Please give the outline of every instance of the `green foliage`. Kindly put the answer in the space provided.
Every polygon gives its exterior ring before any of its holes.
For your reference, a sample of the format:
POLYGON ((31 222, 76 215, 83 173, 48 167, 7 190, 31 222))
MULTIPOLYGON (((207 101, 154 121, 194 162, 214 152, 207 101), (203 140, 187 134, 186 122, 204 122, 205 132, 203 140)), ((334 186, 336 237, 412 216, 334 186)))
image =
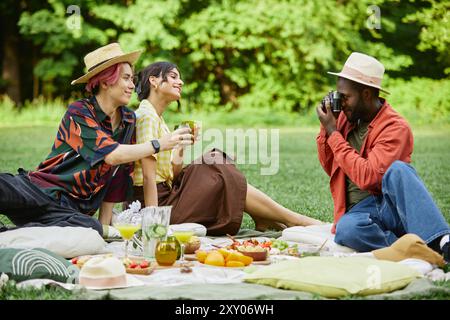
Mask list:
MULTIPOLYGON (((274 110, 297 111, 308 109, 325 93, 333 78, 324 76, 327 70, 340 68, 341 64, 352 50, 377 53, 388 52, 381 57, 393 66, 398 68, 409 63, 407 57, 388 57, 389 49, 380 43, 373 45, 363 41, 358 31, 364 26, 365 16, 360 14, 370 2, 352 2, 346 5, 332 1, 313 2, 309 1, 253 1, 224 1, 213 3, 203 11, 193 15, 180 26, 186 33, 187 43, 192 50, 190 57, 195 71, 194 82, 201 83, 214 81, 213 89, 221 94, 219 103, 235 110, 238 106, 257 107, 268 107, 274 110)), ((206 104, 201 100, 204 89, 203 85, 197 85, 196 89, 192 91, 194 104, 199 107, 206 104)))
POLYGON ((450 74, 450 50, 449 52, 450 40, 449 28, 450 22, 450 2, 444 1, 427 0, 422 2, 428 3, 429 7, 409 15, 404 18, 404 22, 418 22, 422 27, 420 33, 420 42, 417 48, 422 51, 431 50, 435 50, 438 54, 438 60, 442 62, 445 68, 446 74, 450 74))
MULTIPOLYGON (((143 53, 136 66, 137 70, 157 60, 169 60, 178 64, 185 82, 183 104, 188 113, 217 111, 226 113, 242 109, 249 114, 254 110, 287 113, 310 114, 317 102, 335 84, 335 77, 326 74, 327 71, 338 71, 352 51, 363 52, 377 57, 385 66, 388 75, 405 79, 425 75, 437 79, 441 78, 449 68, 448 31, 449 3, 434 1, 362 0, 337 1, 331 0, 310 1, 304 0, 154 0, 150 1, 142 0, 117 2, 104 0, 48 0, 38 9, 30 5, 22 12, 19 23, 20 33, 39 49, 33 71, 44 83, 45 92, 66 97, 75 95, 69 81, 81 75, 84 69, 82 58, 86 53, 109 42, 119 41, 126 52, 143 48, 143 53), (66 11, 73 2, 80 7, 80 29, 68 28, 76 17, 66 11), (380 30, 369 26, 373 18, 371 7, 380 9, 380 30)), ((430 109, 429 114, 437 114, 430 109)))
POLYGON ((442 79, 440 80, 435 80, 424 78, 414 78, 408 81, 401 79, 389 79, 386 83, 386 87, 392 93, 386 97, 391 105, 401 114, 407 118, 411 122, 415 124, 424 124, 431 123, 450 124, 450 81, 442 79))
MULTIPOLYGON (((193 119, 203 123, 203 127, 255 127, 259 126, 272 127, 293 127, 316 126, 319 122, 314 108, 300 112, 291 112, 283 110, 274 110, 269 103, 259 107, 254 107, 250 104, 246 104, 235 110, 230 110, 226 107, 218 108, 209 105, 200 109, 194 108, 189 108, 190 103, 183 100, 181 110, 179 110, 174 102, 165 113, 164 116, 170 127, 187 119, 193 119)), ((424 125, 431 124, 448 126, 450 122, 450 80, 435 80, 424 78, 413 78, 409 80, 395 79, 386 79, 384 86, 391 94, 385 96, 391 106, 409 121, 413 125, 424 125)), ((20 109, 15 108, 14 104, 9 98, 4 98, 0 103, 0 127, 14 127, 18 125, 50 125, 57 126, 68 105, 72 100, 65 101, 61 99, 49 100, 41 98, 32 102, 28 102, 20 109)), ((137 107, 138 102, 133 95, 133 102, 129 105, 137 107)))
POLYGON ((71 90, 70 85, 70 81, 81 75, 84 70, 84 66, 81 58, 86 54, 85 49, 89 51, 108 42, 108 30, 102 30, 103 25, 96 21, 95 25, 88 22, 89 20, 83 18, 83 12, 87 17, 89 14, 89 10, 96 5, 94 1, 90 1, 86 0, 79 3, 81 15, 79 16, 80 28, 73 27, 71 23, 79 18, 75 13, 70 14, 66 12, 67 8, 73 2, 53 0, 48 0, 49 7, 45 9, 41 9, 35 12, 23 12, 18 23, 20 29, 20 33, 33 42, 39 49, 38 61, 33 71, 36 76, 45 82, 50 82, 52 85, 43 86, 47 89, 45 93, 54 93, 61 94, 71 90))
POLYGON ((42 98, 34 100, 32 103, 27 103, 20 109, 15 108, 14 104, 8 97, 0 101, 0 116, 1 120, 0 127, 32 126, 41 125, 50 125, 55 127, 59 124, 68 104, 60 99, 49 101, 42 98))

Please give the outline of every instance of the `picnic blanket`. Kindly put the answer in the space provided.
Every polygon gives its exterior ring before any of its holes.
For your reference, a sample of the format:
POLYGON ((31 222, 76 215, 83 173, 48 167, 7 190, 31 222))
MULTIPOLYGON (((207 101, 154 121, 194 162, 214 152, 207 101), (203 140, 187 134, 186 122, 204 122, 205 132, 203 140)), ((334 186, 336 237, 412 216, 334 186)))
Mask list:
MULTIPOLYGON (((327 299, 311 293, 299 291, 283 290, 261 285, 245 283, 228 283, 226 284, 187 284, 176 286, 163 287, 145 286, 121 289, 97 291, 93 290, 87 290, 81 287, 72 287, 73 292, 80 299, 92 300, 103 299, 138 300, 177 300, 181 299, 190 300, 298 300, 327 299)), ((363 299, 398 299, 405 300, 435 294, 450 295, 450 287, 436 284, 428 279, 422 278, 414 281, 404 288, 390 293, 367 296, 363 299)), ((69 285, 45 279, 38 279, 23 282, 18 284, 18 287, 23 287, 30 286, 39 287, 47 285, 59 285, 64 287, 69 285)))
MULTIPOLYGON (((77 285, 57 283, 51 280, 43 279, 38 279, 22 282, 18 286, 33 286, 37 287, 49 284, 56 284, 74 292, 82 299, 197 299, 201 300, 246 299, 318 299, 317 295, 307 292, 279 289, 267 286, 241 282, 246 273, 244 270, 203 266, 194 266, 191 273, 181 273, 178 268, 171 269, 157 270, 148 276, 135 276, 146 284, 143 286, 121 289, 96 291, 88 290, 77 285)), ((419 295, 428 295, 432 293, 439 293, 450 294, 450 288, 436 285, 428 279, 416 279, 403 289, 390 293, 365 297, 367 299, 406 299, 419 295)), ((314 234, 312 243, 302 243, 308 248, 318 248, 325 238, 330 245, 324 247, 324 255, 353 255, 357 253, 335 246, 328 232, 328 227, 323 227, 309 232, 314 234), (324 235, 320 239, 320 234, 324 235)), ((265 240, 282 236, 282 232, 268 232, 264 233, 253 230, 242 230, 234 237, 239 239, 250 238, 265 240)), ((232 242, 228 237, 202 237, 202 249, 213 248, 213 245, 225 245, 232 242)), ((118 254, 123 254, 124 242, 113 242, 106 245, 103 251, 118 254)), ((260 268, 264 266, 256 266, 260 268)))
MULTIPOLYGON (((307 292, 277 289, 268 286, 244 283, 230 283, 228 284, 193 284, 170 287, 155 288, 145 286, 141 287, 113 290, 104 292, 84 291, 79 292, 80 296, 86 299, 102 299, 106 297, 110 299, 181 299, 204 300, 273 300, 297 300, 326 299, 317 295, 307 292)), ((427 279, 417 279, 401 290, 398 290, 391 293, 368 296, 364 298, 369 299, 408 299, 419 295, 423 296, 435 293, 450 294, 450 288, 436 285, 427 279)))

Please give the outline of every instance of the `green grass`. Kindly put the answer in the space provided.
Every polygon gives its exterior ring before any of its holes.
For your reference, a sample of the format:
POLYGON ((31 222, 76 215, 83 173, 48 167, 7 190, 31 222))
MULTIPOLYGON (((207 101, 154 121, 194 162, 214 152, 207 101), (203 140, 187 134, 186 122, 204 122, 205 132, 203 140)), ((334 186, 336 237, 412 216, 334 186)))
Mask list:
POLYGON ((41 288, 32 288, 34 287, 20 288, 16 287, 16 285, 13 281, 9 281, 6 285, 0 288, 0 300, 74 300, 78 298, 79 294, 67 290, 55 285, 41 288))
MULTIPOLYGON (((315 140, 317 128, 280 128, 280 147, 279 170, 277 174, 269 176, 260 176, 260 165, 238 165, 247 178, 248 182, 261 190, 283 205, 293 210, 328 222, 332 222, 332 201, 328 185, 328 177, 323 171, 317 159, 315 140)), ((440 129, 430 127, 415 130, 415 150, 413 156, 413 164, 433 196, 437 204, 441 209, 446 219, 450 223, 450 160, 450 128, 440 129)), ((17 168, 34 169, 37 165, 49 152, 57 130, 56 126, 0 128, 0 172, 16 173, 17 168)), ((43 298, 54 299, 69 299, 71 296, 62 291, 54 289, 44 289, 40 291, 27 291, 10 288, 7 294, 0 294, 0 299, 12 298, 23 299, 39 299, 43 298)), ((252 220, 246 215, 243 222, 243 227, 253 228, 252 220)), ((450 298, 432 295, 427 297, 417 297, 432 299, 450 298)), ((0 215, 0 221, 9 223, 5 216, 0 215)), ((233 154, 233 150, 225 150, 233 154)), ((238 153, 238 157, 244 156, 238 153)))
MULTIPOLYGON (((237 165, 245 174, 248 182, 266 193, 279 203, 297 212, 303 213, 325 221, 332 222, 332 201, 328 185, 328 177, 322 169, 318 161, 315 143, 316 128, 281 128, 280 133, 280 147, 279 170, 277 174, 266 176, 260 175, 260 165, 237 165)), ((450 162, 450 129, 439 130, 432 128, 415 130, 415 150, 413 154, 413 164, 427 186, 444 215, 447 221, 450 221, 450 162)), ((42 126, 39 127, 0 128, 0 172, 16 173, 19 166, 30 170, 35 168, 39 162, 43 160, 50 150, 57 128, 56 126, 42 126)), ((245 217, 244 223, 247 228, 252 226, 251 219, 245 217)), ((224 149, 233 154, 233 150, 224 149)), ((238 153, 238 157, 245 156, 238 153)))

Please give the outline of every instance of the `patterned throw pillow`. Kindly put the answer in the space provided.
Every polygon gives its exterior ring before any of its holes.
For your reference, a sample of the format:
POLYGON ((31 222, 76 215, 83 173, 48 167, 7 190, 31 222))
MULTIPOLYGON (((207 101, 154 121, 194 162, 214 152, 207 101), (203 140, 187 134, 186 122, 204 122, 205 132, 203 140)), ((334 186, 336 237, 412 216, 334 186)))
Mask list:
POLYGON ((56 254, 48 250, 40 248, 30 249, 4 248, 0 248, 0 274, 4 273, 8 275, 10 279, 18 282, 33 279, 51 279, 59 282, 74 283, 78 276, 78 271, 77 267, 71 264, 71 262, 56 254))

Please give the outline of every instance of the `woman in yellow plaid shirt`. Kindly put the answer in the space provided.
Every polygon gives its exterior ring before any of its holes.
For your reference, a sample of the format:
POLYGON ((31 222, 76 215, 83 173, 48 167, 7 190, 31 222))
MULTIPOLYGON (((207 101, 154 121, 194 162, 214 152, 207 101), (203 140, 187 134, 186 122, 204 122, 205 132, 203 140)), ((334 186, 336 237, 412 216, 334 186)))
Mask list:
MULTIPOLYGON (((255 222, 256 229, 263 231, 268 228, 281 229, 291 226, 321 224, 318 220, 296 213, 278 204, 264 193, 247 183, 245 177, 235 166, 232 160, 220 150, 213 150, 204 154, 201 162, 197 160, 183 168, 183 145, 171 151, 159 152, 137 162, 134 175, 134 185, 135 199, 148 206, 172 205, 171 224, 194 222, 204 225, 210 235, 236 234, 240 228, 244 211, 251 215, 255 222)), ((183 85, 177 65, 167 62, 156 62, 139 72, 136 87, 140 104, 137 110, 136 139, 137 143, 152 141, 170 132, 162 116, 169 104, 180 99, 183 85)))

